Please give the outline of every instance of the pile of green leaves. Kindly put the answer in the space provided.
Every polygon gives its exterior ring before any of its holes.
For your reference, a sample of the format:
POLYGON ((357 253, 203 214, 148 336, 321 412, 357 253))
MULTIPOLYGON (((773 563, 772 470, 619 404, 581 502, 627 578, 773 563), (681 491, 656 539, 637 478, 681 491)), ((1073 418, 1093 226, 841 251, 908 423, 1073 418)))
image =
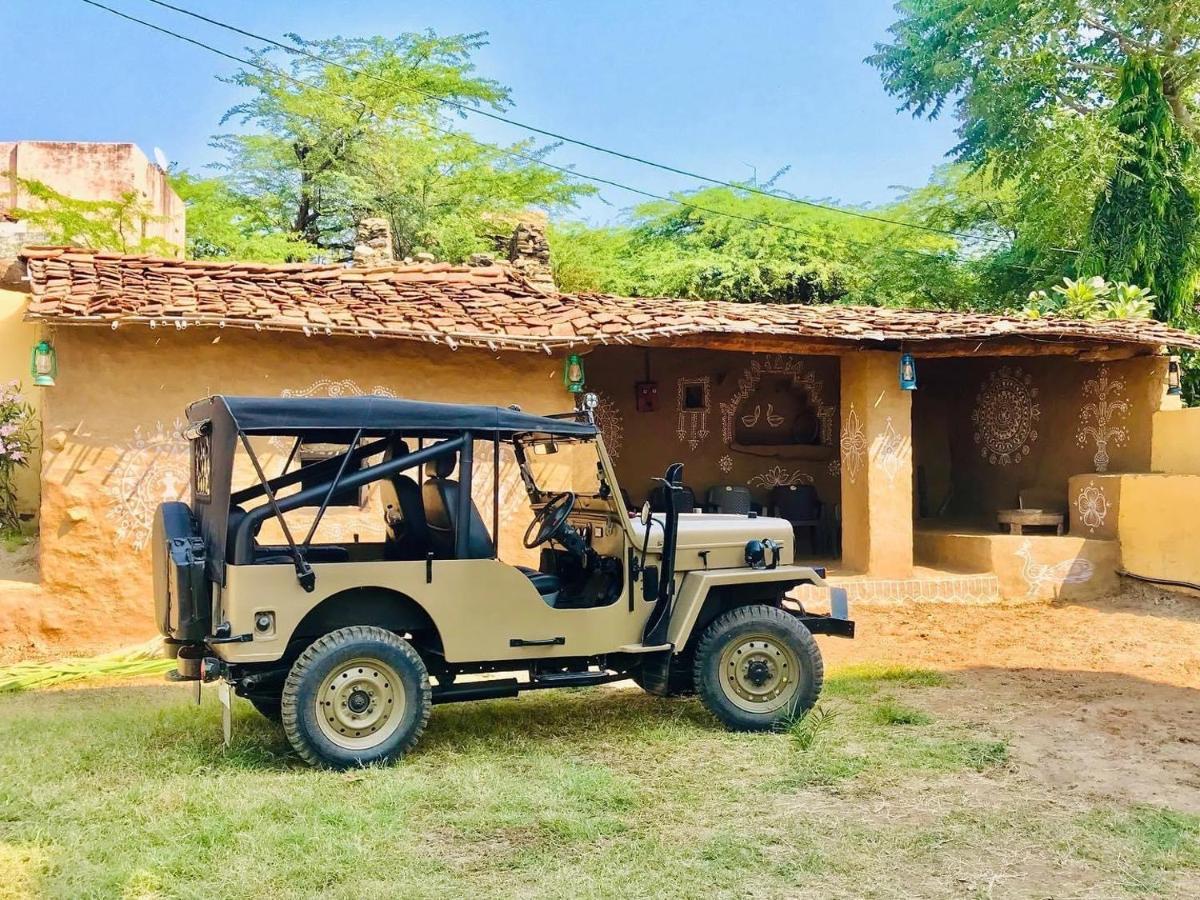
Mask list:
POLYGON ((1040 318, 1055 315, 1078 319, 1128 319, 1151 318, 1155 310, 1155 297, 1149 289, 1123 282, 1113 284, 1098 275, 1085 279, 1073 280, 1067 276, 1062 285, 1053 286, 1050 292, 1039 290, 1031 292, 1021 312, 1029 318, 1040 318))

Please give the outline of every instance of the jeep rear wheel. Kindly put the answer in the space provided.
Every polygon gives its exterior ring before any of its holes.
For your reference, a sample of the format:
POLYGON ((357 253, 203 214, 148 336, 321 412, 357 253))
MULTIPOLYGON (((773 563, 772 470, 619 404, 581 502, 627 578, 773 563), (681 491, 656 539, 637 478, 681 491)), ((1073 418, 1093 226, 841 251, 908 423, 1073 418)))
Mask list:
POLYGON ((698 691, 706 707, 730 728, 738 730, 765 730, 790 717, 804 713, 815 704, 823 683, 823 663, 819 649, 811 633, 791 615, 779 608, 763 605, 738 607, 714 620, 703 633, 697 646, 694 676, 698 691))
POLYGON ((261 715, 270 720, 277 722, 281 721, 281 697, 277 695, 273 696, 257 695, 246 697, 254 707, 261 715))
POLYGON ((283 728, 296 752, 310 764, 332 768, 343 768, 398 759, 418 741, 430 714, 431 690, 426 666, 410 644, 393 633, 374 626, 353 626, 332 632, 314 642, 295 662, 283 687, 281 708, 283 728))

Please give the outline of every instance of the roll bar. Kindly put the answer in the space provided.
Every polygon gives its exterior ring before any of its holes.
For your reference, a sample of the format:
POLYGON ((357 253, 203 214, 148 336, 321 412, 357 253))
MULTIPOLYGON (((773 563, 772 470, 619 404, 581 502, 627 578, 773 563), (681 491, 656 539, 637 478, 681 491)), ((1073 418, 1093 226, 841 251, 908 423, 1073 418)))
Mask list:
MULTIPOLYGON (((283 528, 288 530, 281 514, 296 508, 318 504, 326 501, 332 489, 351 489, 360 487, 401 471, 421 465, 443 455, 464 450, 470 446, 467 436, 459 436, 351 473, 322 484, 307 488, 285 498, 275 498, 273 489, 264 482, 253 496, 267 495, 270 501, 247 512, 231 525, 228 558, 232 564, 245 564, 254 560, 254 533, 264 521, 273 515, 279 519, 283 528)), ((355 454, 351 452, 325 462, 343 466, 348 457, 355 454)), ((465 524, 459 537, 465 539, 470 515, 460 521, 465 524)), ((459 488, 470 503, 469 484, 459 488)), ((282 476, 268 484, 277 485, 290 476, 282 476)), ((305 475, 311 475, 313 467, 306 467, 305 475)), ((360 450, 371 450, 372 445, 367 445, 360 450)), ((285 483, 293 483, 300 479, 294 478, 285 483)), ((312 536, 311 529, 305 544, 312 536)), ((243 490, 234 497, 247 493, 243 490)), ((252 455, 257 469, 257 459, 252 455)), ((469 462, 464 467, 469 471, 469 462)), ((378 446, 373 452, 380 452, 378 446)))

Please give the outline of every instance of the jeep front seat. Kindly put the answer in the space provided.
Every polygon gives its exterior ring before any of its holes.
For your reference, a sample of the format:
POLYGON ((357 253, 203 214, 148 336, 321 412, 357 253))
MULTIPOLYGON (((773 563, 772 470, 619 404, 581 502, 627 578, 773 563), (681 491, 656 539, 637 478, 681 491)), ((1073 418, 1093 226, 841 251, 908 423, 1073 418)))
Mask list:
MULTIPOLYGON (((458 528, 459 482, 449 477, 456 467, 456 456, 449 454, 436 458, 433 463, 434 475, 426 480, 422 490, 426 520, 433 552, 437 558, 454 559, 458 528)), ((471 527, 466 559, 492 559, 495 555, 495 545, 473 500, 470 505, 471 527)), ((561 589, 559 576, 518 565, 519 570, 528 577, 547 604, 553 606, 561 589)))

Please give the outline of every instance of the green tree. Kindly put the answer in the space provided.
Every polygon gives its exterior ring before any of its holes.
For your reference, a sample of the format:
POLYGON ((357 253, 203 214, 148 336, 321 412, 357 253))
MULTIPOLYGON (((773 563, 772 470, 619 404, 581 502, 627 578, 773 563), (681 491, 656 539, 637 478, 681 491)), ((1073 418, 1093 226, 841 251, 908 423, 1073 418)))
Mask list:
POLYGON ((880 69, 885 88, 916 116, 934 118, 951 108, 958 121, 959 142, 950 152, 961 164, 940 207, 928 196, 930 216, 962 227, 994 228, 1009 238, 1006 247, 983 254, 977 263, 983 294, 1001 303, 1062 276, 1094 273, 1149 286, 1158 297, 1160 316, 1173 319, 1192 302, 1190 280, 1180 274, 1195 239, 1185 237, 1191 215, 1183 185, 1196 178, 1196 162, 1182 149, 1200 134, 1200 4, 1144 0, 900 0, 890 42, 879 44, 868 62, 880 69), (1162 77, 1127 77, 1131 60, 1162 77), (1167 271, 1167 247, 1177 253, 1175 273, 1167 271), (1147 85, 1157 97, 1151 105, 1147 85))
POLYGON ((1066 120, 1061 117, 1102 119, 1118 98, 1122 68, 1131 55, 1155 59, 1163 74, 1163 96, 1181 130, 1200 136, 1197 107, 1200 84, 1200 4, 1158 0, 900 0, 889 43, 878 44, 868 62, 880 69, 885 88, 916 116, 938 117, 949 104, 958 118, 960 142, 953 151, 959 159, 980 165, 998 165, 1003 176, 1024 169, 1024 155, 1038 145, 1054 139, 1066 120))
POLYGON ((224 178, 200 178, 184 170, 170 172, 172 187, 185 203, 187 214, 186 223, 187 257, 192 258, 223 258, 234 260, 273 262, 308 260, 318 253, 320 249, 292 234, 278 229, 257 200, 237 192, 224 178))
POLYGON ((252 128, 249 132, 219 135, 213 144, 226 151, 225 181, 235 195, 256 204, 268 229, 296 236, 314 247, 345 252, 351 248, 353 224, 365 215, 384 215, 391 220, 398 255, 425 250, 454 260, 487 246, 489 219, 512 217, 531 205, 551 209, 567 207, 593 189, 537 163, 549 149, 527 142, 504 148, 471 141, 452 129, 441 97, 462 105, 504 109, 509 103, 508 88, 475 74, 470 55, 484 43, 482 34, 440 36, 427 32, 396 37, 345 38, 311 41, 291 36, 298 49, 340 63, 334 66, 305 56, 291 55, 283 68, 277 62, 278 52, 264 49, 253 58, 264 67, 241 70, 228 80, 253 91, 251 98, 231 109, 224 118, 252 128))
MULTIPOLYGON (((598 230, 576 224, 555 227, 551 233, 556 281, 564 290, 595 290, 630 295, 660 295, 692 298, 806 303, 849 302, 883 305, 954 306, 969 300, 974 290, 970 271, 958 262, 955 239, 857 218, 729 188, 717 187, 676 195, 686 206, 659 200, 633 209, 627 224, 598 230)), ((912 209, 903 202, 875 211, 890 218, 913 219, 912 209)))
POLYGON ((22 220, 34 230, 44 232, 50 242, 125 253, 156 253, 175 256, 176 248, 164 239, 146 236, 147 227, 160 221, 136 191, 123 192, 116 200, 87 200, 70 197, 37 180, 15 178, 17 185, 37 205, 9 210, 9 214, 22 220))
POLYGON ((1189 180, 1196 147, 1176 122, 1165 97, 1161 63, 1153 58, 1133 57, 1125 64, 1115 116, 1126 145, 1107 190, 1101 195, 1092 218, 1086 256, 1081 265, 1085 270, 1144 285, 1158 296, 1157 317, 1179 325, 1193 320, 1196 274, 1200 264, 1200 199, 1189 180))

